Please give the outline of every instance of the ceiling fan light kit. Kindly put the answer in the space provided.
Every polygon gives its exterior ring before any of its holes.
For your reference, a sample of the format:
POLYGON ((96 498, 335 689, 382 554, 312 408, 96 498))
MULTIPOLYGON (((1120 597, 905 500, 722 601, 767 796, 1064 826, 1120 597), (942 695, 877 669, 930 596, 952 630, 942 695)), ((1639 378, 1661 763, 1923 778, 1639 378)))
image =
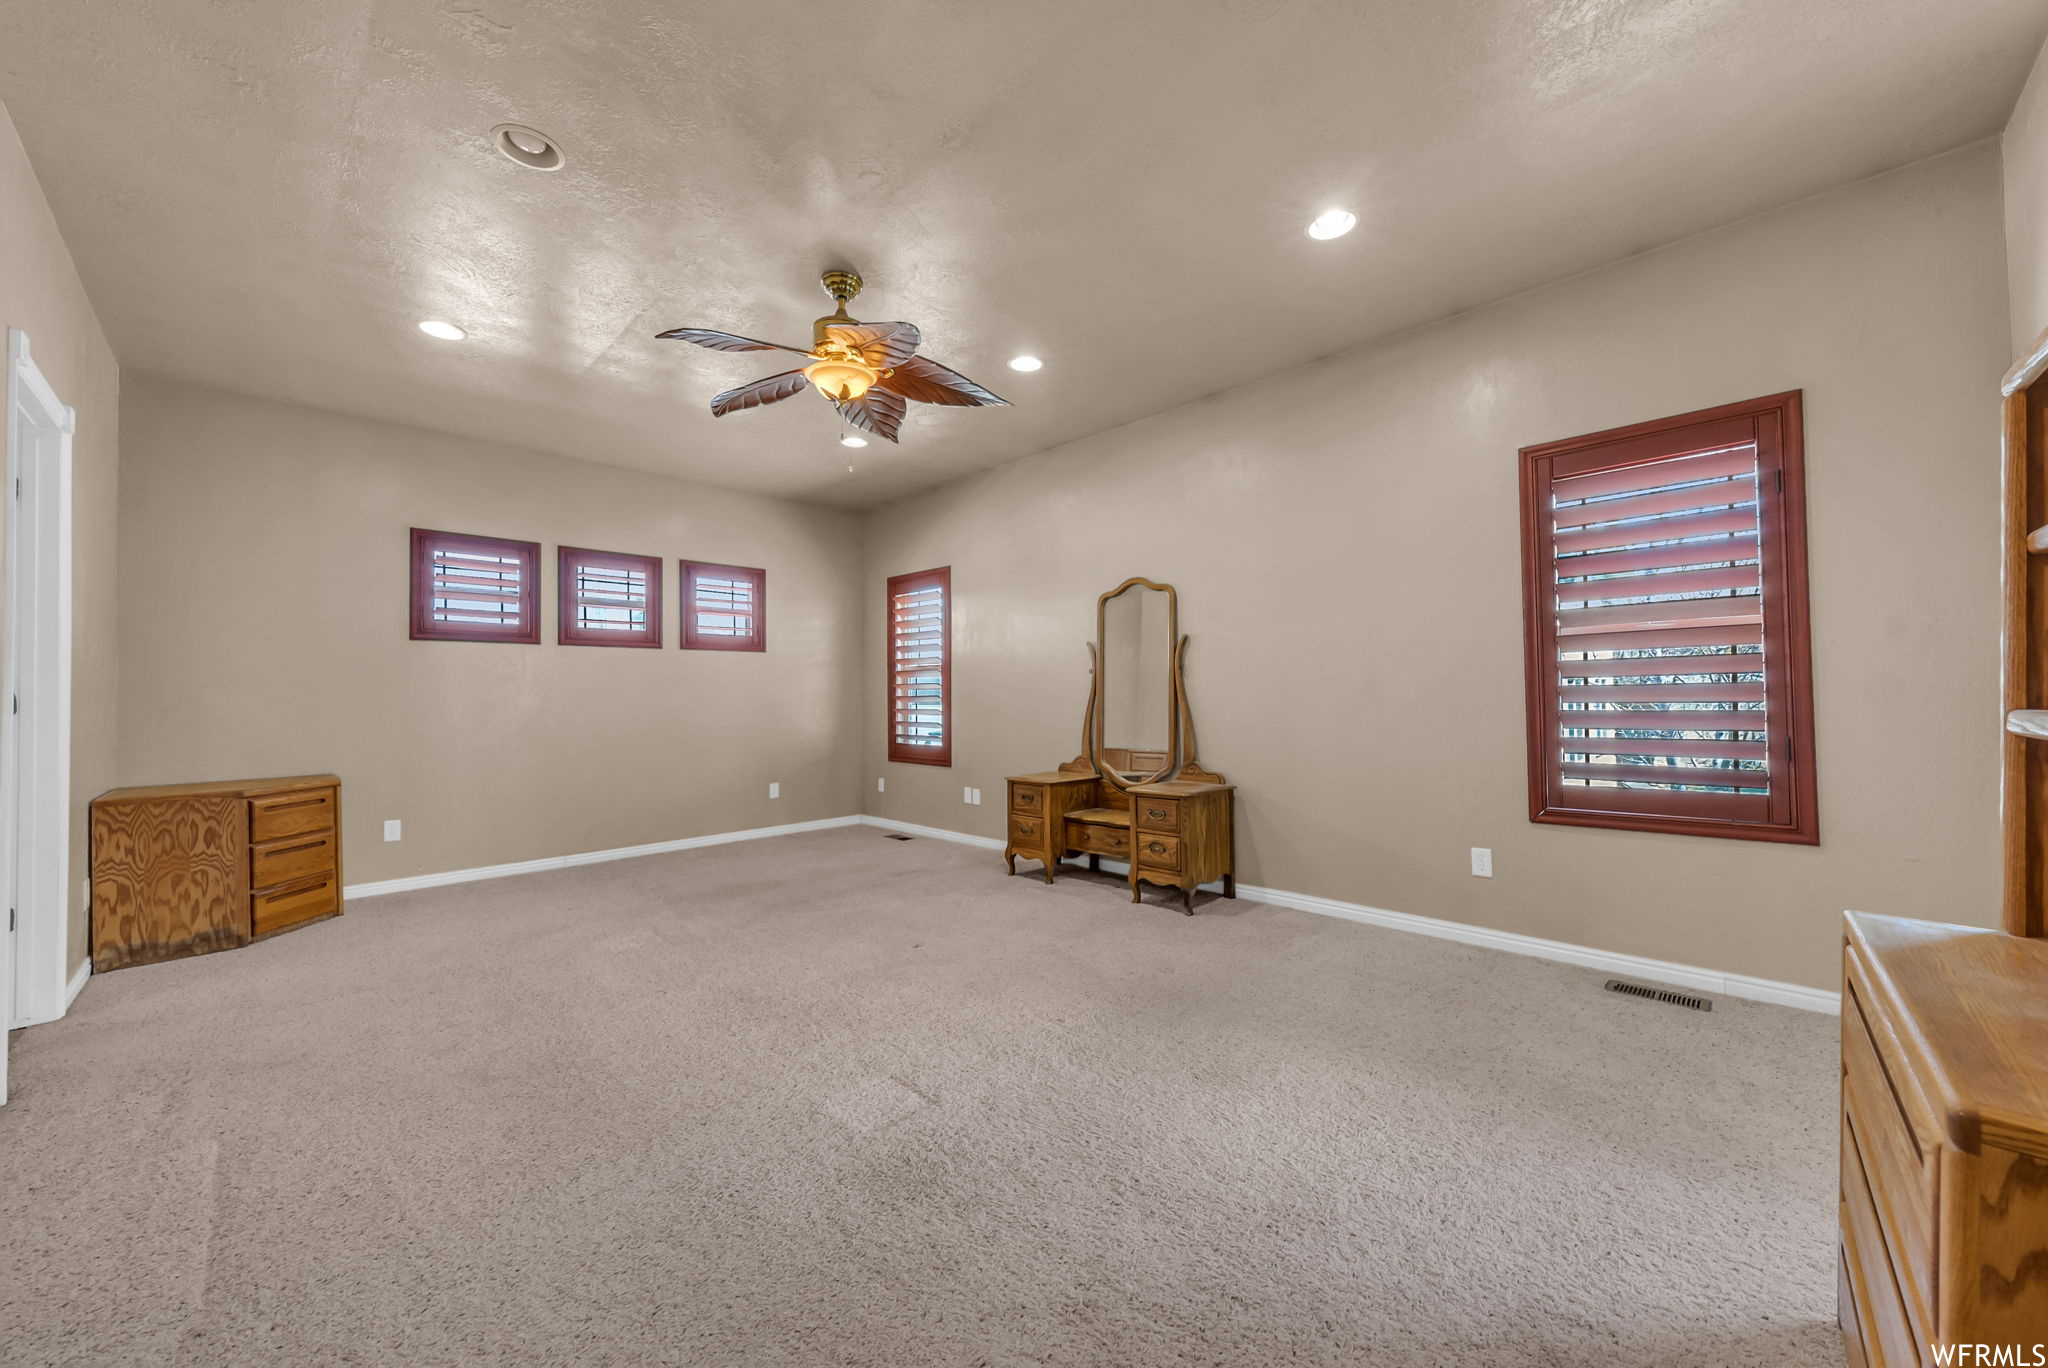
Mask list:
POLYGON ((812 387, 822 394, 851 426, 895 443, 908 401, 962 407, 1004 405, 1007 401, 962 375, 915 353, 921 341, 920 329, 908 322, 864 323, 848 315, 846 304, 860 292, 863 282, 855 271, 825 271, 820 282, 836 303, 835 313, 816 319, 809 351, 714 330, 683 327, 659 333, 658 338, 688 341, 715 350, 736 352, 782 350, 810 358, 810 365, 761 379, 715 396, 710 403, 714 416, 774 403, 812 387))

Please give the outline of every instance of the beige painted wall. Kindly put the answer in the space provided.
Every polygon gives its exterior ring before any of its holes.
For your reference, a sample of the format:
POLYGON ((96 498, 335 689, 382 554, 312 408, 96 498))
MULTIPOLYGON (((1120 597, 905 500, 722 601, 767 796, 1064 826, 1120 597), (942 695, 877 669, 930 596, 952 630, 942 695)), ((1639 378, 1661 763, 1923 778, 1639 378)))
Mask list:
POLYGON ((2002 142, 2007 267, 2010 281, 2011 349, 2015 358, 2024 353, 2048 326, 2048 46, 2044 46, 2005 130, 2002 142))
MULTIPOLYGON (((88 950, 83 888, 87 854, 86 803, 112 783, 116 753, 117 626, 115 613, 119 370, 5 107, 0 105, 0 333, 16 327, 28 334, 35 363, 78 417, 73 448, 73 674, 71 808, 70 965, 82 963, 88 950)), ((5 424, 0 422, 0 445, 5 443, 5 424)))
POLYGON ((1997 919, 1999 378, 2008 358, 1997 148, 1988 143, 1846 188, 1404 336, 1072 444, 876 512, 867 527, 865 752, 871 813, 1000 837, 1005 775, 1048 768, 1077 751, 1096 594, 1135 573, 1178 585, 1203 762, 1239 784, 1239 874, 1245 882, 1817 987, 1835 983, 1838 916, 1845 906, 1987 926, 1997 919), (1822 840, 1818 848, 1532 825, 1527 819, 1516 449, 1528 444, 1794 388, 1805 389, 1822 840), (884 764, 880 609, 885 576, 950 563, 956 600, 953 768, 884 764), (1470 846, 1493 848, 1496 878, 1469 876, 1470 846), (962 785, 981 785, 992 801, 963 807, 962 785))
POLYGON ((142 784, 333 770, 344 778, 346 880, 355 883, 837 816, 857 811, 858 526, 850 515, 130 373, 123 387, 121 783, 142 784), (542 541, 543 646, 408 641, 408 528, 416 526, 542 541), (555 645, 555 547, 564 544, 667 557, 662 651, 555 645), (766 567, 769 651, 758 655, 676 649, 676 556, 766 567), (400 844, 380 839, 385 818, 404 821, 400 844))

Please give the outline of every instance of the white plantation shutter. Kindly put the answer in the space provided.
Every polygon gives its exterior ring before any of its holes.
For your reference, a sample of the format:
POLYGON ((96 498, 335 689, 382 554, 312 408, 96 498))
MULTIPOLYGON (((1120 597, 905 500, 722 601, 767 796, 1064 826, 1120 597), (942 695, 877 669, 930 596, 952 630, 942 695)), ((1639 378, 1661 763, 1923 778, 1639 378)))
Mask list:
POLYGON ((950 567, 890 578, 888 585, 888 757, 891 761, 950 765, 950 567))
POLYGON ((416 529, 412 530, 411 636, 415 639, 491 640, 531 644, 539 641, 538 580, 538 543, 416 529))
POLYGON ((1803 516, 1799 506, 1796 395, 1524 451, 1525 545, 1527 556, 1532 816, 1535 820, 1786 840, 1813 840, 1812 752, 1805 619, 1803 516))
POLYGON ((567 547, 558 548, 558 639, 562 644, 658 647, 660 643, 661 559, 567 547))
POLYGON ((682 565, 684 648, 761 651, 765 649, 765 570, 686 561, 682 565))

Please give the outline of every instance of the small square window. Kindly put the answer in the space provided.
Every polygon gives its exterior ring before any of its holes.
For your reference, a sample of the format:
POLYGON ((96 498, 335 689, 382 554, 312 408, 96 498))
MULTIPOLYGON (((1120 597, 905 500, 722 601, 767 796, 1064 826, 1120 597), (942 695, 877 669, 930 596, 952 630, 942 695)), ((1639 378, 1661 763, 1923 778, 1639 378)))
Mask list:
POLYGON ((765 570, 732 566, 681 560, 682 649, 765 651, 765 570))
POLYGON ((577 548, 558 548, 558 643, 566 645, 659 647, 661 643, 661 599, 662 559, 577 548))
POLYGON ((538 543, 416 529, 411 530, 411 638, 417 640, 492 641, 539 644, 538 543))

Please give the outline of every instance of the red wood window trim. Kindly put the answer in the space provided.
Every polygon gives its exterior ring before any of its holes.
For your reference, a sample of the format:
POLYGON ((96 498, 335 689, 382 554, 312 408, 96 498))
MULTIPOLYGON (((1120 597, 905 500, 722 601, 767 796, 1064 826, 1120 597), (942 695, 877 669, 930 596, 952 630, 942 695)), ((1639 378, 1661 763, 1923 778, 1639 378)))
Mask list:
POLYGON ((1534 822, 1817 845, 1818 839, 1807 585, 1801 392, 1797 391, 1521 449, 1530 815, 1534 822), (1622 715, 1699 726, 1588 725, 1576 719, 1622 715), (1682 673, 1624 673, 1615 662, 1653 660, 1665 671, 1683 659, 1682 673))
POLYGON ((538 644, 540 640, 539 582, 538 577, 539 543, 412 528, 411 537, 410 637, 415 640, 486 641, 538 644), (458 564, 465 557, 479 558, 469 567, 458 564), (483 620, 495 614, 497 622, 483 620))
POLYGON ((681 649, 765 652, 765 569, 681 560, 680 565, 681 649))
POLYGON ((663 559, 659 557, 613 553, 567 546, 558 548, 558 644, 569 645, 659 648, 661 644, 663 559))
POLYGON ((950 767, 953 735, 951 721, 950 624, 952 604, 950 566, 892 577, 888 580, 885 648, 888 761, 950 767), (929 736, 934 711, 937 715, 938 736, 929 736), (935 590, 937 611, 936 624, 931 617, 935 590), (936 708, 932 707, 932 684, 936 684, 936 708))

